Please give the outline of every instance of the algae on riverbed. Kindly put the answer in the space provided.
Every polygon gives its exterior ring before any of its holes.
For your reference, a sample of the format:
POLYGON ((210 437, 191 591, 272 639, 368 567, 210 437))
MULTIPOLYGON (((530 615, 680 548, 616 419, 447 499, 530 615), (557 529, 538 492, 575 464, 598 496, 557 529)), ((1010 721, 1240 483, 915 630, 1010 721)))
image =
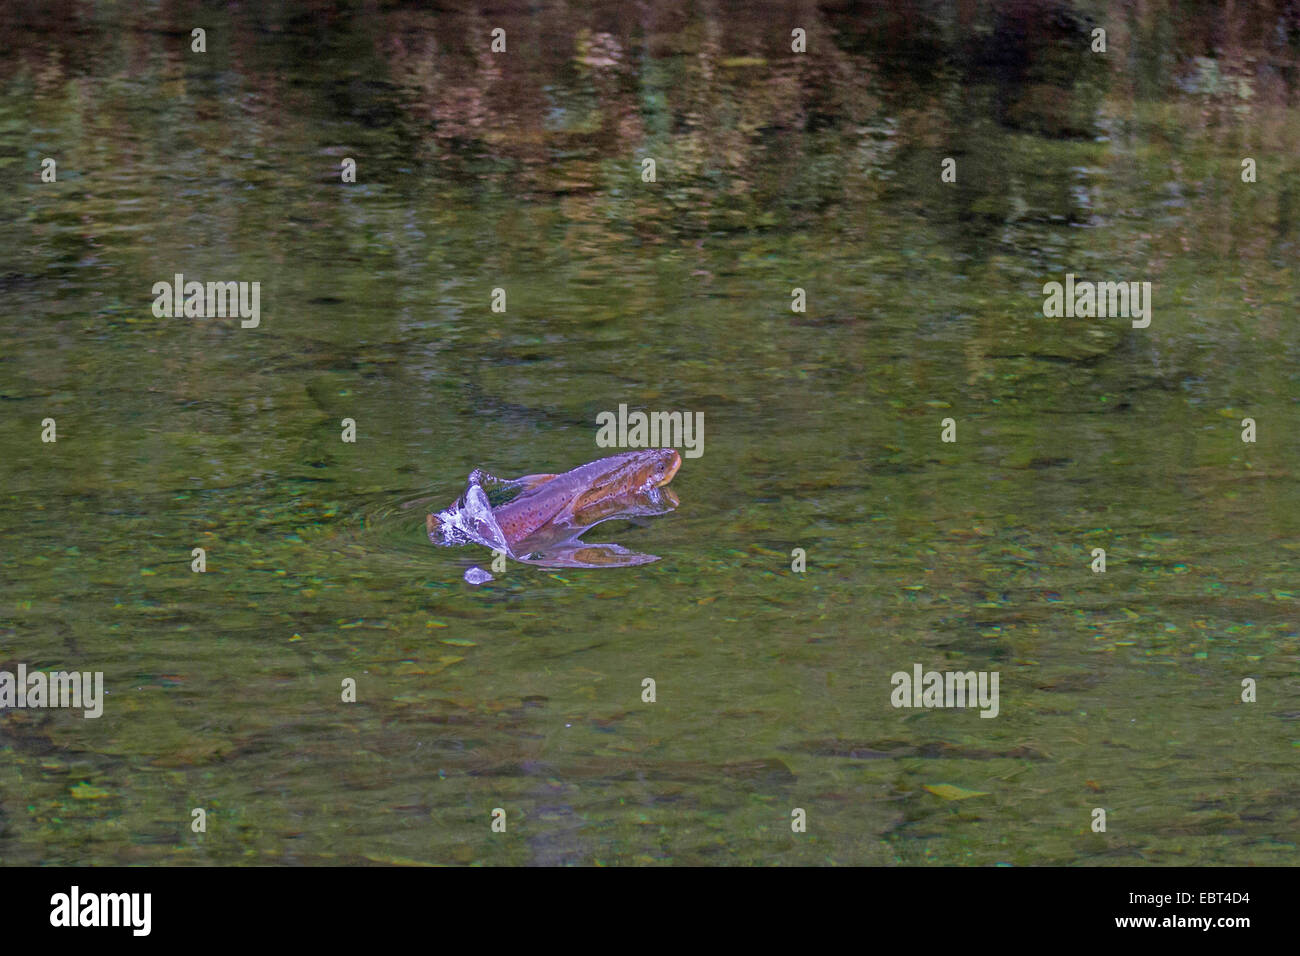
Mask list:
POLYGON ((109 695, 99 721, 50 710, 0 714, 0 863, 1295 863, 1300 484, 1297 480, 1297 23, 1282 3, 1218 9, 1043 1, 971 8, 766 5, 780 21, 668 3, 630 19, 624 4, 501 6, 511 58, 493 61, 468 16, 389 5, 320 19, 309 9, 208 9, 209 53, 193 58, 169 13, 78 3, 4 36, 0 129, 22 148, 0 158, 13 187, 0 195, 0 528, 0 667, 102 669, 109 695), (684 505, 653 530, 619 528, 619 542, 663 556, 648 567, 609 572, 511 567, 480 590, 460 580, 469 557, 428 545, 422 504, 451 500, 477 465, 505 475, 554 470, 596 457, 596 418, 621 404, 704 413, 710 444, 674 481, 684 505), (176 274, 262 282, 262 324, 153 318, 151 286, 176 274), (1153 324, 1043 318, 1042 285, 1067 274, 1154 284, 1153 324), (1002 712, 891 709, 889 676, 913 666, 1001 672, 1002 712), (519 840, 492 840, 488 814, 500 805, 519 840), (809 55, 791 56, 785 18, 808 29, 809 55), (1087 52, 1092 23, 1108 27, 1110 52, 1087 52), (1110 832, 1089 832, 1090 807, 1108 807, 1110 832), (809 833, 790 833, 790 807, 809 810, 809 833), (38 181, 43 156, 58 157, 58 183, 38 181), (1240 703, 1245 677, 1260 682, 1259 704, 1240 703), (191 808, 208 809, 207 833, 189 831, 191 808), (357 183, 338 182, 343 158, 357 159, 357 183), (39 441, 43 418, 58 420, 58 443, 39 441), (340 442, 341 419, 356 420, 357 443, 340 442), (807 313, 790 312, 792 288, 806 290, 807 313), (1242 183, 1242 158, 1257 160, 1258 182, 1242 183), (207 573, 190 571, 194 547, 207 549, 207 573), (1245 417, 1259 423, 1256 444, 1239 440, 1245 417), (495 287, 508 289, 507 312, 489 309, 495 287), (356 680, 357 703, 340 702, 342 679, 356 680), (957 182, 940 181, 943 158, 956 158, 957 182), (959 441, 938 441, 949 416, 959 441))

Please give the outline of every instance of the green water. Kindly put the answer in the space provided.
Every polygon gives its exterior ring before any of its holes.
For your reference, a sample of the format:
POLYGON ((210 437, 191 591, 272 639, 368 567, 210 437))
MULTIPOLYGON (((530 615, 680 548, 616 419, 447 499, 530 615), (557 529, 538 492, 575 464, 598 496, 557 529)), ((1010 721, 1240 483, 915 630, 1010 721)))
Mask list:
POLYGON ((393 5, 145 9, 83 2, 7 13, 0 49, 0 530, 0 667, 103 671, 104 715, 15 709, 0 714, 0 863, 969 864, 1296 863, 1300 517, 1300 349, 1296 339, 1300 25, 1282 4, 1174 7, 1158 0, 1134 15, 1127 4, 804 6, 505 4, 482 16, 393 5), (558 572, 515 564, 478 589, 461 578, 487 551, 431 547, 423 516, 454 501, 475 466, 503 475, 566 470, 596 457, 596 415, 619 407, 704 413, 704 455, 682 463, 676 513, 593 535, 662 557, 644 568, 558 572), (1153 320, 1044 318, 1042 288, 1065 277, 1152 282, 1153 320), (151 286, 173 277, 261 282, 261 320, 154 318, 151 286), (890 675, 924 669, 1000 673, 1000 711, 892 708, 890 675), (1108 29, 1107 54, 1087 50, 1095 25, 1108 29), (507 30, 507 53, 488 53, 492 26, 507 30), (189 52, 191 27, 207 28, 207 53, 189 52), (807 30, 809 53, 790 53, 792 27, 807 30), (343 158, 357 160, 358 182, 338 182, 343 158), (57 183, 39 181, 45 156, 57 159, 57 183), (1243 677, 1258 681, 1258 702, 1241 702, 1243 677), (1258 182, 1241 182, 1242 158, 1257 160, 1258 182), (957 182, 940 182, 943 158, 956 158, 957 182), (807 833, 791 833, 792 809, 807 811, 807 833))

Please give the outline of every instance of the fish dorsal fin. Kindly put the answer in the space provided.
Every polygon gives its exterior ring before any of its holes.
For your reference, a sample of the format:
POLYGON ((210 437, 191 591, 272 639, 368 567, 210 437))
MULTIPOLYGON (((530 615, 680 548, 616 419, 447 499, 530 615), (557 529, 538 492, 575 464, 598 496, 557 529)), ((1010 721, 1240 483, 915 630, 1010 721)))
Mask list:
POLYGON ((522 492, 532 491, 559 476, 556 474, 534 474, 532 475, 526 475, 516 479, 512 479, 511 483, 519 486, 522 492))

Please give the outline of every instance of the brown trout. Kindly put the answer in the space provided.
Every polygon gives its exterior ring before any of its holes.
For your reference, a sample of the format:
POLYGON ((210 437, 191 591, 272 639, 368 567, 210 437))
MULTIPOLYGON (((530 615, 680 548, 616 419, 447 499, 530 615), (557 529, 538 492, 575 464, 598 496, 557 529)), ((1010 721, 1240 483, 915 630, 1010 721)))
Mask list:
MULTIPOLYGON (((602 458, 561 474, 536 474, 503 481, 477 468, 470 476, 465 494, 447 511, 428 515, 426 522, 429 538, 442 545, 477 543, 503 552, 518 561, 552 567, 593 567, 624 566, 657 560, 655 556, 636 554, 614 544, 587 544, 578 539, 594 525, 613 518, 663 514, 676 508, 679 501, 666 487, 681 466, 681 457, 674 449, 649 449, 602 458), (489 491, 513 495, 493 506, 489 491)), ((489 580, 491 576, 476 567, 465 575, 473 583, 489 580)))

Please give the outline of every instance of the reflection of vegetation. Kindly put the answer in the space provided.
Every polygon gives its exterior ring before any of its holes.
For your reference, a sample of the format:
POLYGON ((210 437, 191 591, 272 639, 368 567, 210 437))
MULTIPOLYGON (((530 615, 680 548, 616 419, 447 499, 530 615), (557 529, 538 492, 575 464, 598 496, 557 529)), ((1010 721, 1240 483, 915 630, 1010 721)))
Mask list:
MULTIPOLYGON (((812 14, 796 4, 785 18, 806 28, 815 55, 792 55, 782 17, 763 22, 706 7, 699 22, 669 4, 645 22, 606 18, 601 10, 500 13, 491 24, 479 14, 434 14, 399 8, 363 16, 334 8, 248 11, 249 19, 217 20, 207 61, 187 54, 185 24, 97 23, 77 4, 65 16, 106 33, 97 53, 70 55, 81 33, 59 29, 46 17, 16 37, 10 87, 38 92, 44 111, 62 99, 66 120, 47 126, 65 138, 78 128, 103 140, 98 163, 120 169, 146 158, 185 171, 285 187, 334 176, 338 157, 349 150, 363 154, 365 181, 396 184, 418 171, 420 183, 507 193, 514 197, 564 196, 573 214, 586 206, 597 220, 633 223, 643 237, 806 224, 833 207, 842 215, 874 202, 884 181, 930 169, 943 154, 959 157, 963 174, 939 204, 989 233, 1033 200, 1007 192, 1005 170, 1057 190, 1044 212, 1079 216, 1067 170, 1030 169, 1010 156, 1016 132, 1089 138, 1106 133, 1101 95, 1112 82, 1127 91, 1134 52, 1159 43, 1160 51, 1139 58, 1164 64, 1162 95, 1181 89, 1211 101, 1224 95, 1268 109, 1286 101, 1298 40, 1285 5, 1186 16, 1170 7, 1147 5, 1141 22, 1101 6, 1082 13, 1052 0, 945 9, 887 4, 849 13, 812 14), (655 157, 662 173, 658 190, 636 189, 640 157, 655 157), (494 23, 511 36, 508 57, 489 53, 484 39, 494 23), (1110 34, 1108 55, 1090 54, 1090 30, 1101 23, 1110 34), (313 83, 303 85, 282 63, 311 64, 313 83), (68 84, 72 69, 93 71, 104 84, 68 84), (302 149, 319 157, 313 170, 288 160, 302 149)), ((32 144, 33 153, 72 148, 72 142, 32 144)), ((84 161, 68 166, 69 177, 93 167, 84 161)))
POLYGON ((95 725, 21 713, 0 723, 0 857, 4 862, 538 860, 912 860, 1068 862, 1106 853, 1210 863, 1285 858, 1296 824, 1277 756, 1295 734, 1273 719, 1244 747, 1220 732, 1229 714, 1205 693, 1249 662, 1273 669, 1297 648, 1292 563, 1300 525, 1294 435, 1298 24, 1288 4, 767 4, 764 18, 715 4, 493 6, 491 14, 323 3, 205 10, 209 54, 188 54, 189 15, 62 1, 14 26, 0 62, 0 125, 21 151, 0 158, 14 188, 1 195, 0 518, 7 544, 0 662, 101 667, 118 696, 95 725), (475 595, 422 537, 419 496, 445 504, 476 465, 509 474, 566 468, 589 458, 595 413, 623 402, 706 413, 711 456, 682 468, 688 505, 656 529, 654 575, 507 576, 475 595), (1015 718, 977 732, 944 716, 905 729, 864 702, 880 668, 934 654, 1004 667, 1015 718), (203 279, 261 279, 267 304, 256 336, 216 323, 159 323, 149 315, 150 285, 179 271, 203 279), (1039 289, 1067 272, 1155 283, 1156 319, 1143 337, 1116 323, 1044 322, 1039 289), (839 801, 824 810, 825 842, 772 851, 768 803, 796 778, 839 801), (1101 774, 1134 820, 1123 843, 1076 840, 1059 795, 1101 774), (708 713, 647 714, 621 697, 630 647, 710 704, 708 713), (522 806, 530 841, 508 848, 459 836, 489 787, 522 806), (932 796, 939 786, 992 793, 998 809, 960 835, 932 796), (183 839, 176 809, 206 802, 218 824, 206 840, 183 839), (340 671, 364 671, 363 706, 343 716, 333 701, 340 671), (1079 562, 1090 546, 1111 548, 1115 569, 1100 583, 1079 562), (1007 820, 1059 834, 1000 850, 1007 820), (783 559, 805 543, 821 578, 797 581, 783 559), (60 445, 33 452, 32 421, 57 416, 60 445), (964 442, 936 451, 934 423, 957 416, 964 442), (1249 414, 1271 439, 1245 450, 1234 429, 1249 414), (196 581, 186 556, 197 542, 209 546, 211 571, 196 581), (359 420, 360 454, 337 441, 342 416, 359 420), (59 157, 58 187, 35 182, 44 155, 59 157), (788 24, 806 28, 812 55, 791 55, 788 24), (493 286, 509 286, 508 314, 485 311, 493 286), (508 57, 486 52, 494 25, 508 29, 508 57), (1108 29, 1106 56, 1087 52, 1093 25, 1108 29), (358 159, 358 184, 338 184, 341 158, 358 159), (791 286, 808 289, 809 313, 789 313, 791 286), (1242 157, 1259 161, 1259 183, 1240 183, 1242 157), (640 183, 641 158, 657 159, 658 183, 640 183), (937 177, 945 156, 957 158, 957 183, 937 177), (1148 707, 1153 672, 1169 699, 1148 707))

